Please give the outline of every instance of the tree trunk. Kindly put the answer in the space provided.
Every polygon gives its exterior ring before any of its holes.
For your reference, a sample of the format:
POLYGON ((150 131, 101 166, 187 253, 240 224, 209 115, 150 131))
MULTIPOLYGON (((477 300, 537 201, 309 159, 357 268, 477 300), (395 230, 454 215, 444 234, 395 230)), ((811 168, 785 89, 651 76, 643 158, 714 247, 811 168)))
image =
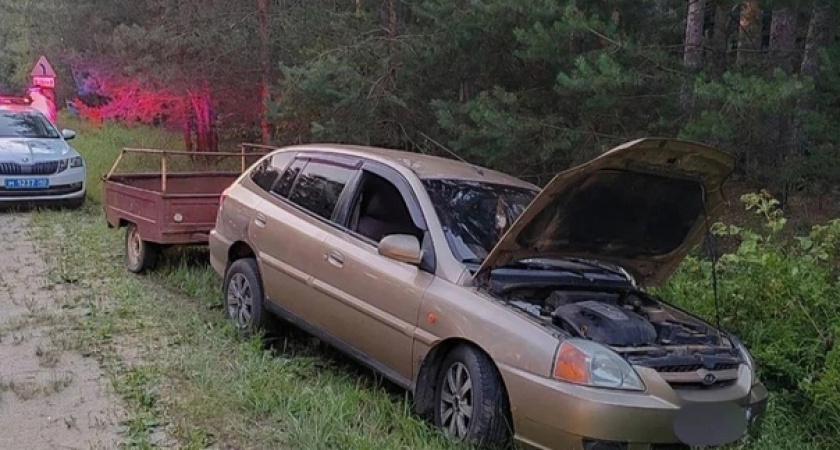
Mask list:
POLYGON ((390 42, 389 51, 388 75, 392 85, 392 87, 396 87, 397 55, 396 42, 398 35, 398 29, 397 14, 395 0, 386 0, 386 27, 388 38, 390 42))
POLYGON ((269 10, 268 0, 257 0, 258 14, 258 21, 260 41, 260 60, 262 73, 261 88, 261 100, 260 123, 263 144, 268 144, 272 139, 270 125, 268 116, 271 97, 270 87, 271 75, 270 48, 270 33, 268 25, 268 16, 269 10))
POLYGON ((770 62, 772 66, 782 68, 786 74, 791 74, 793 70, 793 57, 796 22, 796 10, 791 7, 783 6, 774 8, 772 14, 770 36, 770 62))
MULTIPOLYGON (((194 129, 195 133, 195 152, 210 152, 217 151, 218 147, 218 143, 215 137, 210 89, 206 83, 197 91, 192 91, 188 92, 189 104, 191 111, 191 117, 194 121, 192 126, 188 126, 188 129, 194 129)), ((189 138, 187 138, 187 143, 192 144, 189 138)))
POLYGON ((800 70, 803 75, 814 77, 818 74, 819 64, 819 50, 833 40, 834 36, 834 14, 831 0, 815 0, 812 9, 812 16, 807 34, 804 53, 801 65, 800 70))
POLYGON ((748 64, 758 59, 759 54, 761 47, 761 11, 758 0, 747 0, 742 3, 739 24, 739 28, 738 49, 736 59, 736 63, 740 66, 748 64))
POLYGON ((703 50, 702 45, 705 3, 705 0, 689 0, 688 10, 686 24, 684 47, 684 65, 689 71, 696 72, 702 68, 702 62, 703 50))
POLYGON ((711 41, 710 45, 711 49, 707 63, 710 72, 716 78, 720 77, 725 71, 727 66, 726 61, 730 39, 730 25, 731 21, 728 12, 729 9, 726 0, 716 0, 715 7, 714 22, 711 41))

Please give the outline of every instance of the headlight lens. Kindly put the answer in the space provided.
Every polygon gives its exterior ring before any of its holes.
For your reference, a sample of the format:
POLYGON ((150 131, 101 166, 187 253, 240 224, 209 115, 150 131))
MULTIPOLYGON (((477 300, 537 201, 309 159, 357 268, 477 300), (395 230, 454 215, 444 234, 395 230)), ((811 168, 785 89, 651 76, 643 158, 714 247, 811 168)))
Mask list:
POLYGON ((735 346, 738 350, 742 358, 750 369, 751 373, 751 384, 754 385, 758 383, 758 379, 756 373, 757 368, 754 360, 748 349, 746 347, 740 340, 736 338, 731 336, 730 339, 735 346))
POLYGON ((69 160, 70 166, 72 168, 83 167, 84 165, 84 161, 82 157, 80 156, 75 156, 69 160))
POLYGON ((580 339, 569 339, 560 344, 557 354, 554 371, 554 377, 559 380, 588 386, 615 389, 642 391, 646 388, 635 370, 622 358, 614 352, 597 343, 580 339))

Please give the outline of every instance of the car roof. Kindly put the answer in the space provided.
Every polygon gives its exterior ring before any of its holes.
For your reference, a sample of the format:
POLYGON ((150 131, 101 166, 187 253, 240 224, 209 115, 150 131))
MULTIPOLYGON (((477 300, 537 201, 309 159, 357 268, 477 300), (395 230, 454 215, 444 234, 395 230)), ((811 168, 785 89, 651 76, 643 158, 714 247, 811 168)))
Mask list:
POLYGON ((537 186, 510 175, 457 160, 424 154, 369 146, 334 144, 309 144, 286 147, 283 150, 296 151, 311 151, 332 153, 365 157, 396 166, 404 166, 416 174, 418 178, 425 180, 440 179, 454 179, 516 186, 536 190, 540 190, 537 186))

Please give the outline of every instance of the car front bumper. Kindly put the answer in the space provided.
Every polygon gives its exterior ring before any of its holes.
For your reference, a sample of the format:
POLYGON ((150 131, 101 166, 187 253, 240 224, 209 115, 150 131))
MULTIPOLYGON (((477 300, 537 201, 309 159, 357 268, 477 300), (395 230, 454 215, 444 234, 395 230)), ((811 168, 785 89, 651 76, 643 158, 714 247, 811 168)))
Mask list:
POLYGON ((85 167, 66 169, 59 174, 43 175, 30 175, 26 174, 16 175, 0 175, 0 204, 58 202, 84 199, 86 192, 86 172, 85 167), (23 179, 49 179, 49 186, 41 188, 7 188, 7 180, 20 180, 23 179))
POLYGON ((708 431, 709 446, 720 444, 710 442, 721 438, 715 435, 722 427, 731 427, 731 423, 724 423, 727 412, 739 411, 747 428, 738 428, 742 434, 731 440, 735 441, 756 433, 765 410, 768 396, 766 388, 759 383, 751 387, 752 377, 749 367, 741 366, 737 380, 732 385, 711 389, 674 389, 651 369, 642 368, 638 370, 647 387, 645 392, 619 391, 579 386, 548 379, 507 367, 500 367, 509 395, 517 440, 526 447, 544 449, 583 450, 662 450, 688 448, 678 436, 677 422, 685 423, 686 412, 702 407, 705 412, 690 424, 708 431))

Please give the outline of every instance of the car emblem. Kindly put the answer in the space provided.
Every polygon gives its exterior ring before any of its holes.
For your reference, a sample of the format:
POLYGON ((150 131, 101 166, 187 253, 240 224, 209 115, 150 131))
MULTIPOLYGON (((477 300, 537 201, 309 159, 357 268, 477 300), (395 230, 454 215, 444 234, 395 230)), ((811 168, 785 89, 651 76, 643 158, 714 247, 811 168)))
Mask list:
POLYGON ((713 385, 716 381, 716 377, 713 373, 709 373, 704 376, 704 377, 702 381, 703 384, 707 386, 713 385))
POLYGON ((23 157, 21 161, 24 163, 28 163, 29 162, 29 158, 27 157, 23 157))

